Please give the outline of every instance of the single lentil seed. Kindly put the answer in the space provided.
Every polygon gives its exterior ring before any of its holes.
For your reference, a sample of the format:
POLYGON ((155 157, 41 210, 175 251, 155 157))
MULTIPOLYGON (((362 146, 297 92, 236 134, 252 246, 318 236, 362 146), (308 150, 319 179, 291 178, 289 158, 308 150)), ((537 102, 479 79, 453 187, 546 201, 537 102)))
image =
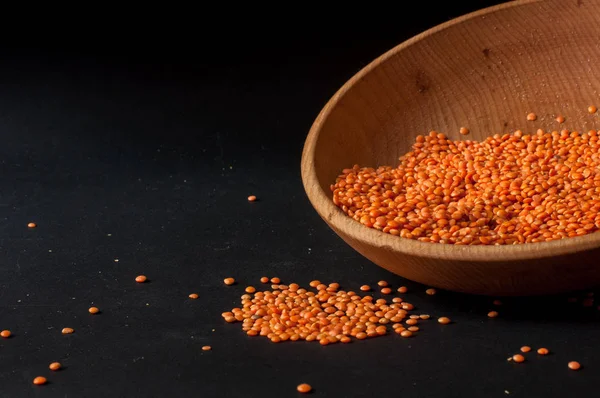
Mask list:
POLYGON ((312 389, 312 387, 308 384, 304 383, 297 386, 297 391, 301 393, 309 393, 312 389))
POLYGON ((434 295, 436 294, 436 290, 432 288, 430 288, 425 291, 426 293, 426 294, 430 295, 434 295))
POLYGON ((388 282, 387 282, 383 280, 382 280, 378 282, 378 286, 382 287, 386 287, 388 286, 388 282))
POLYGON ((527 120, 530 121, 535 121, 537 119, 537 115, 534 113, 529 113, 527 116, 527 120))
POLYGON ((257 197, 254 195, 249 195, 251 196, 247 196, 249 197, 247 198, 249 202, 253 202, 257 200, 257 197))
POLYGON ((61 332, 63 333, 61 334, 71 334, 75 331, 74 330, 73 328, 70 328, 66 327, 68 328, 63 328, 61 332))
POLYGON ((44 377, 40 376, 33 378, 33 384, 38 385, 42 385, 47 383, 47 379, 44 377))
POLYGON ((280 284, 281 282, 280 278, 276 277, 272 277, 274 278, 271 278, 271 283, 276 284, 280 284))
POLYGON ((387 287, 383 288, 381 290, 382 295, 383 294, 390 294, 392 293, 392 289, 387 287))
POLYGON ((245 288, 245 292, 250 294, 255 293, 256 289, 252 286, 249 286, 245 288))
POLYGON ((564 124, 565 118, 565 117, 561 115, 558 115, 556 118, 556 120, 557 122, 562 124, 563 122, 564 124))
POLYGON ((469 129, 465 127, 461 127, 459 130, 459 133, 462 135, 467 135, 471 132, 470 131, 469 129))
POLYGON ((588 112, 591 114, 596 113, 597 109, 597 107, 593 105, 592 105, 588 107, 588 112))
POLYGON ((366 285, 362 285, 360 288, 361 291, 369 291, 371 289, 370 286, 366 285))
POLYGON ((526 353, 531 351, 531 347, 527 346, 524 346, 520 348, 521 352, 526 353))
POLYGON ((207 345, 203 346, 202 345, 202 350, 204 351, 208 351, 212 349, 212 347, 207 345))
POLYGON ((409 319, 404 322, 408 325, 415 325, 419 322, 415 319, 409 319))
POLYGON ((89 313, 92 314, 97 314, 99 311, 100 310, 96 307, 90 307, 88 310, 89 313))
POLYGON ((517 363, 521 363, 525 361, 525 357, 523 355, 519 354, 515 354, 514 356, 513 354, 512 360, 517 363))
POLYGON ((260 278, 260 282, 265 284, 269 283, 269 278, 265 276, 264 276, 260 278))
POLYGON ((415 326, 411 326, 407 328, 408 331, 415 332, 419 331, 419 327, 415 326))
POLYGON ((576 361, 572 361, 568 363, 568 365, 569 369, 574 370, 579 370, 581 367, 580 363, 576 361))
POLYGON ((11 336, 11 331, 9 330, 3 330, 0 332, 0 336, 4 338, 7 338, 11 336))
POLYGON ((58 362, 54 362, 49 365, 49 369, 53 371, 57 371, 58 370, 62 367, 60 363, 58 362))
POLYGON ((494 318, 498 316, 499 315, 497 311, 491 311, 486 315, 490 318, 494 318))
POLYGON ((233 285, 235 283, 235 279, 231 277, 229 277, 224 279, 224 283, 227 285, 233 285))
POLYGON ((191 299, 196 299, 200 296, 198 294, 194 293, 191 294, 190 293, 188 297, 191 299))
POLYGON ((27 224, 28 228, 36 228, 37 226, 37 224, 33 222, 31 222, 27 224))
POLYGON ((546 348, 539 348, 537 351, 538 354, 541 355, 547 355, 549 354, 549 350, 546 348))
POLYGON ((420 318, 421 319, 426 320, 430 318, 430 315, 426 314, 423 314, 419 316, 420 318))
POLYGON ((407 287, 403 286, 402 286, 397 289, 397 292, 402 293, 407 293, 408 289, 407 287))
POLYGON ((414 334, 410 331, 408 330, 404 330, 399 334, 403 337, 410 337, 414 334))
POLYGON ((135 279, 136 282, 139 283, 143 283, 147 281, 147 277, 144 275, 138 275, 135 279))
POLYGON ((439 319, 438 317, 438 322, 445 325, 450 323, 451 322, 450 318, 446 317, 440 317, 439 319))

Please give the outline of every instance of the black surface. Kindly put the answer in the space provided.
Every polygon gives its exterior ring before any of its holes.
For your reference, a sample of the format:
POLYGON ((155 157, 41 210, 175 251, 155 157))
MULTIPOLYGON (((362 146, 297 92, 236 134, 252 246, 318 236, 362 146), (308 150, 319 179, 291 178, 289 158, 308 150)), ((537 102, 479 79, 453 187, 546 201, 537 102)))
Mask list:
POLYGON ((441 7, 422 3, 414 13, 369 9, 382 18, 378 24, 362 25, 363 9, 353 9, 350 17, 283 23, 264 16, 237 26, 241 33, 207 35, 213 29, 198 23, 165 36, 164 28, 134 35, 90 36, 88 46, 41 37, 37 46, 6 49, 0 63, 0 212, 2 223, 0 273, 0 329, 11 329, 14 337, 0 340, 0 397, 294 397, 297 383, 312 383, 315 397, 486 397, 593 396, 600 367, 596 337, 600 331, 596 308, 584 309, 561 298, 506 300, 497 319, 486 318, 493 298, 480 298, 443 292, 428 297, 421 286, 396 277, 365 260, 333 234, 310 206, 300 182, 299 161, 305 135, 321 107, 346 80, 378 55, 411 36, 448 19, 495 2, 483 1, 441 7), (411 292, 404 296, 425 314, 450 316, 456 324, 441 327, 434 321, 422 322, 420 336, 406 340, 394 334, 375 339, 325 347, 306 342, 273 344, 261 337, 246 337, 239 324, 225 324, 219 314, 239 305, 239 297, 247 284, 258 286, 262 275, 282 277, 283 282, 336 281, 349 290, 384 278, 394 286, 407 285, 411 292), (541 359, 530 353, 526 364, 507 363, 506 359, 524 345, 549 347, 553 354, 541 359), (38 388, 30 383, 36 375, 47 375, 50 384, 38 388), (566 367, 568 360, 579 360, 585 368, 575 373, 566 367), (66 368, 52 374, 47 366, 57 360, 66 368), (227 288, 221 281, 225 277, 234 276, 240 283, 227 288), (134 277, 144 273, 151 283, 135 284, 134 277), (103 312, 93 316, 86 313, 93 304, 103 312), (61 328, 74 327, 73 335, 60 335, 61 328), (247 195, 255 194, 261 200, 248 204, 247 195), (193 291, 201 295, 197 301, 186 298, 193 291), (25 226, 32 220, 39 226, 32 230, 25 226), (212 345, 213 351, 200 351, 202 345, 212 345))

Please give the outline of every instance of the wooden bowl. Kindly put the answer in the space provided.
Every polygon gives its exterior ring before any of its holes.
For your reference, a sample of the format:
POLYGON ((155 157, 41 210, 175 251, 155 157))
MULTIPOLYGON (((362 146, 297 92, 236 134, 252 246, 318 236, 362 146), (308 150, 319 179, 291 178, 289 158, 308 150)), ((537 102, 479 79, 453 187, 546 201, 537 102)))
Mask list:
POLYGON ((580 131, 600 128, 599 114, 588 114, 587 107, 594 104, 600 108, 600 27, 600 0, 536 0, 510 2, 463 16, 429 30, 399 45, 376 59, 347 82, 322 109, 308 134, 303 151, 301 168, 304 187, 311 203, 322 218, 345 242, 374 263, 401 276, 430 286, 456 291, 487 295, 534 295, 582 289, 598 285, 600 281, 600 233, 550 242, 497 246, 467 246, 426 243, 405 239, 368 228, 347 216, 333 204, 330 187, 343 168, 357 164, 364 166, 397 165, 399 156, 408 151, 416 136, 434 130, 446 133, 452 139, 466 139, 457 132, 463 125, 472 130, 467 139, 482 139, 490 135, 520 130, 533 134, 539 127, 549 131, 565 128, 580 131), (537 121, 526 121, 526 114, 534 111, 538 116, 537 121), (558 114, 566 116, 566 122, 560 125, 555 119, 558 114))

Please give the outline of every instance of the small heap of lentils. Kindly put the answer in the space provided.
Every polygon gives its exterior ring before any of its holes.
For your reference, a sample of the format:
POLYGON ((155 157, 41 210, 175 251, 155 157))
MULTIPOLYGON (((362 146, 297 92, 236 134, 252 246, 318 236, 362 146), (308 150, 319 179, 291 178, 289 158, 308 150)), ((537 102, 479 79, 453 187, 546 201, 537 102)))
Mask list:
POLYGON ((353 337, 360 340, 387 334, 389 324, 395 332, 403 337, 411 337, 420 329, 416 325, 422 320, 429 319, 430 315, 409 315, 410 311, 414 310, 414 306, 399 297, 394 297, 390 303, 384 299, 375 299, 369 295, 361 297, 356 292, 339 290, 339 284, 333 283, 326 285, 318 281, 313 281, 309 284, 317 291, 309 291, 294 283, 287 285, 271 285, 272 290, 259 291, 241 296, 241 308, 236 308, 222 314, 226 322, 242 322, 244 331, 251 336, 264 336, 275 343, 301 340, 318 342, 323 345, 340 342, 349 344, 353 337))
POLYGON ((411 151, 402 156, 397 167, 366 168, 358 165, 343 170, 331 187, 334 203, 349 216, 366 226, 403 238, 428 242, 463 245, 497 245, 541 242, 579 236, 595 232, 600 228, 600 153, 599 132, 592 130, 583 134, 566 130, 546 132, 540 129, 537 133, 528 135, 518 130, 511 134, 495 135, 480 142, 470 140, 452 141, 443 134, 433 131, 427 136, 417 136, 411 151))

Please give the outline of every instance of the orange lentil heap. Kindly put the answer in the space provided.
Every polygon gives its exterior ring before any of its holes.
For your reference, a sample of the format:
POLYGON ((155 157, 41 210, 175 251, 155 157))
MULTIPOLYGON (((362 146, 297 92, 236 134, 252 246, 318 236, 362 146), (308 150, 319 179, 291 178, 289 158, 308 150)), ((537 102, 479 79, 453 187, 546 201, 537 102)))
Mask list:
POLYGON ((597 231, 600 227, 600 150, 599 133, 593 130, 583 134, 567 131, 539 132, 528 136, 518 130, 511 134, 495 135, 480 142, 470 140, 452 141, 444 135, 433 131, 427 136, 418 136, 410 152, 402 156, 397 167, 362 168, 357 165, 342 172, 331 187, 334 203, 348 215, 365 226, 408 239, 439 243, 465 245, 494 245, 542 242, 583 235, 597 231))
POLYGON ((414 321, 405 323, 412 325, 418 322, 410 317, 408 312, 415 308, 412 304, 405 302, 389 302, 382 298, 376 300, 370 295, 361 297, 353 291, 338 290, 338 284, 332 284, 336 289, 329 288, 324 284, 319 284, 315 287, 316 291, 309 291, 293 283, 288 286, 278 285, 271 291, 257 291, 252 294, 244 294, 241 298, 241 308, 235 308, 222 314, 226 322, 242 322, 244 331, 250 336, 265 336, 275 343, 300 340, 320 342, 321 346, 339 342, 350 343, 353 337, 360 340, 370 337, 385 335, 388 331, 386 324, 395 325, 393 330, 404 338, 414 334, 410 331, 406 331, 400 323, 406 319, 414 321))

